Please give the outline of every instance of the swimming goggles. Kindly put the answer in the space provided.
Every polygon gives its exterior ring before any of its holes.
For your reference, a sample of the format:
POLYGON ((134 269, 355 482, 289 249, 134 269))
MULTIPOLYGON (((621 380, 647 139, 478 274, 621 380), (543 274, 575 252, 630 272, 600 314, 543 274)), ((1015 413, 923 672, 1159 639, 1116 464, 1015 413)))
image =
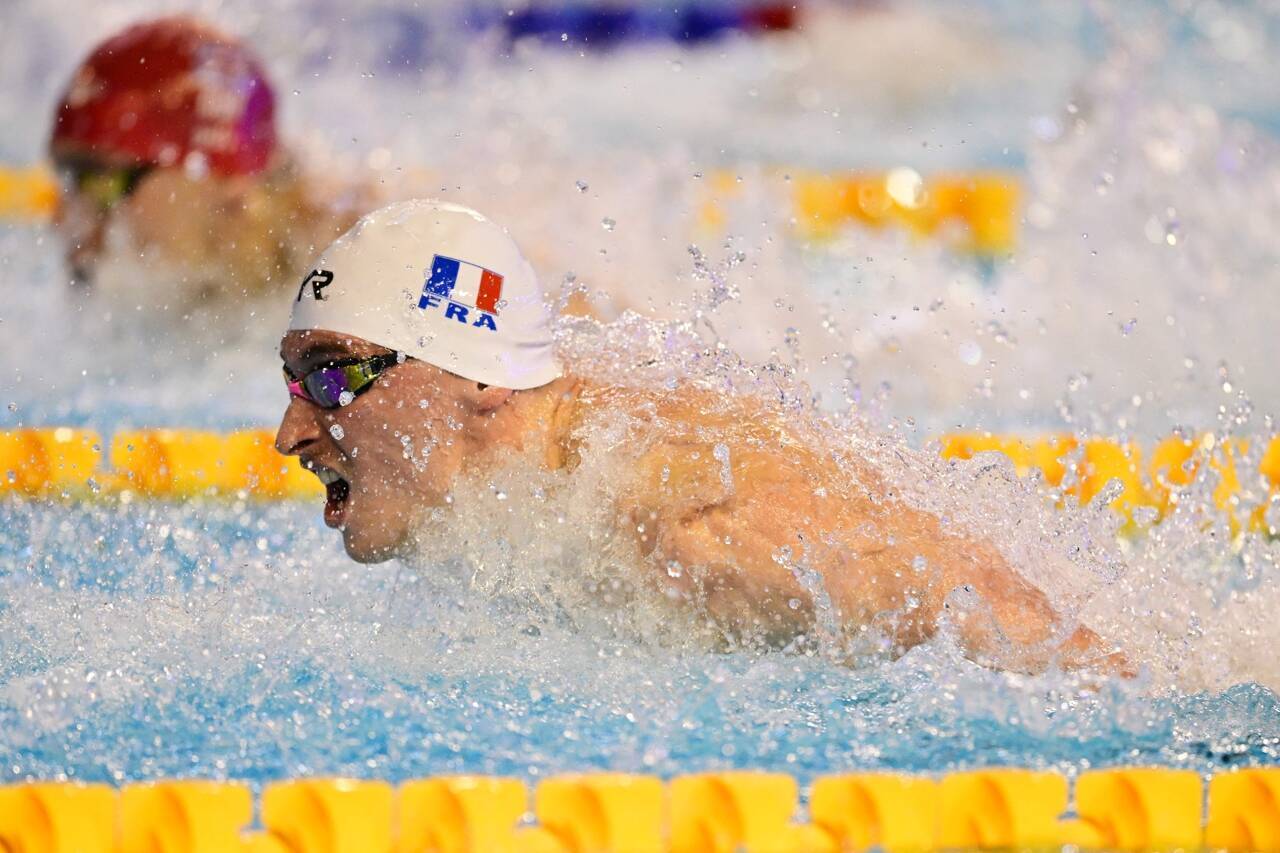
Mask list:
POLYGON ((405 357, 398 353, 389 353, 361 359, 347 359, 329 362, 298 378, 284 367, 285 380, 290 394, 312 403, 324 409, 333 409, 350 404, 355 398, 371 388, 374 382, 384 371, 404 361, 405 357))
POLYGON ((100 209, 105 211, 117 204, 133 192, 141 179, 154 168, 149 164, 127 167, 101 167, 77 162, 61 165, 65 184, 69 188, 91 200, 100 209))

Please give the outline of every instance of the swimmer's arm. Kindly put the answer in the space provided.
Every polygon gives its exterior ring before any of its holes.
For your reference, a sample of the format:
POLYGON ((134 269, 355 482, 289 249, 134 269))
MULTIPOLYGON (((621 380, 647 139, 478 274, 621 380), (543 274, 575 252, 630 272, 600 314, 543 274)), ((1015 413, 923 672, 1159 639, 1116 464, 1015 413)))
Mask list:
POLYGON ((813 605, 810 593, 798 581, 779 543, 765 532, 742 522, 722 507, 710 507, 676 519, 650 521, 651 537, 641 537, 641 547, 657 569, 655 576, 665 593, 699 608, 726 636, 778 644, 807 630, 812 623, 813 605))
POLYGON ((880 564, 879 575, 913 580, 923 603, 919 622, 914 626, 923 640, 945 627, 954 632, 969 658, 985 665, 1036 673, 1054 665, 1066 669, 1088 668, 1129 675, 1131 669, 1122 654, 1110 648, 1089 628, 1064 624, 1044 593, 1012 568, 992 544, 943 534, 935 516, 904 508, 895 513, 897 524, 892 546, 871 557, 880 564), (903 572, 904 567, 918 567, 918 571, 903 572))
POLYGON ((1036 673, 1051 665, 1127 672, 1127 662, 1082 625, 1066 636, 1046 596, 1012 569, 993 546, 943 535, 934 516, 909 510, 895 514, 892 525, 877 519, 883 539, 829 543, 805 542, 798 537, 783 502, 789 496, 779 495, 773 500, 756 500, 662 509, 634 509, 642 548, 660 568, 659 581, 668 593, 694 601, 728 634, 777 638, 812 629, 816 607, 831 606, 848 631, 868 625, 892 632, 900 648, 906 649, 933 636, 945 621, 968 657, 985 665, 1036 673), (819 590, 830 602, 813 602, 813 588, 800 582, 807 569, 817 570, 822 582, 819 590))

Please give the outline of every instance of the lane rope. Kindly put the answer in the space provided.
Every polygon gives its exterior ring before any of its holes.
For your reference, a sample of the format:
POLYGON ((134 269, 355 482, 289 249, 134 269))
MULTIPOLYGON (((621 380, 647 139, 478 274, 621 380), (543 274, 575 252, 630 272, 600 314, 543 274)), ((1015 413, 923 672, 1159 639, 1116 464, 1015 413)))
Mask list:
MULTIPOLYGON (((785 186, 781 202, 789 206, 797 237, 818 241, 834 238, 844 227, 857 226, 871 229, 902 228, 919 238, 940 239, 962 250, 989 257, 1009 253, 1016 244, 1021 188, 1015 175, 996 172, 948 173, 924 177, 910 168, 902 167, 882 172, 866 171, 826 174, 801 170, 788 173, 776 168, 769 173, 785 186)), ((47 165, 25 167, 0 166, 0 220, 36 222, 48 220, 57 208, 59 193, 57 178, 47 165)), ((743 195, 743 185, 731 172, 713 173, 704 184, 697 213, 699 231, 718 235, 724 231, 736 200, 743 195)))
MULTIPOLYGON (((826 174, 801 170, 790 172, 774 169, 767 173, 766 188, 776 191, 790 208, 795 235, 802 240, 820 242, 832 239, 851 225, 873 230, 901 228, 919 239, 936 239, 962 251, 993 258, 1009 253, 1015 248, 1020 214, 1021 186, 1014 174, 998 172, 944 173, 926 177, 905 166, 884 172, 862 171, 826 174)), ((724 170, 708 176, 698 212, 698 225, 704 233, 718 235, 725 231, 736 204, 752 190, 746 180, 724 170)))
MULTIPOLYGON (((67 427, 0 429, 0 496, 85 498, 122 495, 163 498, 234 496, 268 500, 313 498, 325 493, 318 480, 294 459, 275 452, 273 431, 263 428, 226 432, 186 429, 133 429, 116 431, 108 442, 95 430, 67 427)), ((970 459, 981 453, 998 453, 1008 459, 1018 477, 1038 471, 1045 487, 1085 505, 1097 498, 1115 480, 1120 491, 1112 497, 1111 507, 1135 522, 1154 522, 1173 510, 1207 465, 1214 481, 1211 494, 1214 505, 1228 513, 1249 512, 1248 524, 1266 529, 1266 509, 1280 498, 1280 436, 1255 447, 1246 439, 1219 440, 1213 433, 1196 436, 1173 435, 1150 447, 1104 438, 1078 438, 1066 432, 1034 436, 970 432, 941 435, 936 444, 944 459, 970 459)))
POLYGON ((1242 769, 1205 779, 1196 771, 1150 767, 1085 771, 1072 782, 1057 773, 1024 769, 984 769, 933 777, 886 773, 826 775, 812 784, 805 823, 796 822, 800 787, 789 775, 746 771, 684 775, 663 783, 658 777, 618 774, 564 775, 538 782, 531 799, 523 781, 510 778, 459 776, 419 779, 400 784, 354 779, 303 779, 268 784, 255 802, 249 786, 232 782, 180 780, 128 785, 118 790, 104 785, 36 782, 0 788, 0 844, 23 851, 161 851, 329 851, 387 853, 394 851, 633 851, 819 853, 860 850, 1049 849, 1280 851, 1280 768, 1242 769))

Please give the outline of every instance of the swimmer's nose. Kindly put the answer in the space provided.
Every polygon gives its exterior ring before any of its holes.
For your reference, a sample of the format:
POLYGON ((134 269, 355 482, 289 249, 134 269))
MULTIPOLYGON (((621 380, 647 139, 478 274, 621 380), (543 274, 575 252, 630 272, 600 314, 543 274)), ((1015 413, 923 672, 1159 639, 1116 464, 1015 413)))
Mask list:
POLYGON ((60 234, 65 247, 65 257, 75 284, 84 284, 90 281, 103 247, 106 221, 105 216, 76 197, 62 199, 55 212, 53 223, 60 234))
POLYGON ((296 397, 291 397, 277 432, 275 443, 276 450, 284 455, 301 455, 307 448, 318 440, 320 434, 318 425, 310 410, 311 405, 296 397))

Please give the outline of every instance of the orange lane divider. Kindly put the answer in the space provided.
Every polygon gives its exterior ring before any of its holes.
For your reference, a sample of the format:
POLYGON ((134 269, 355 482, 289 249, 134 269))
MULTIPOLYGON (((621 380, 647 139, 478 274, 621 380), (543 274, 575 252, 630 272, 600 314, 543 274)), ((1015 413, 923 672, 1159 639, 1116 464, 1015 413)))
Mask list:
MULTIPOLYGON (((271 430, 255 429, 225 432, 184 429, 121 430, 107 442, 93 430, 64 427, 0 430, 0 495, 82 498, 100 494, 180 499, 204 496, 249 496, 264 500, 310 498, 324 494, 319 481, 296 462, 275 452, 271 430)), ((1280 495, 1280 438, 1269 441, 1254 477, 1238 464, 1250 445, 1243 439, 1217 443, 1211 434, 1193 440, 1176 434, 1145 451, 1139 445, 1097 438, 1080 440, 1066 433, 1036 438, 985 433, 953 433, 940 438, 940 454, 947 459, 968 459, 982 452, 999 452, 1009 459, 1020 477, 1038 469, 1045 483, 1086 504, 1091 501, 1114 479, 1122 486, 1111 507, 1135 520, 1138 507, 1149 508, 1152 521, 1170 512, 1206 462, 1217 478, 1212 495, 1215 504, 1234 518, 1242 495, 1255 507, 1248 523, 1255 529, 1267 529, 1263 515, 1269 498, 1280 495)))
POLYGON ((262 429, 244 430, 225 433, 182 429, 126 430, 115 433, 109 444, 109 467, 104 465, 104 441, 98 433, 90 430, 61 427, 0 431, 0 494, 16 494, 31 497, 85 497, 108 494, 171 498, 223 495, 276 499, 307 498, 324 494, 320 482, 293 459, 279 455, 274 448, 272 431, 262 429))
MULTIPOLYGON (((1012 174, 995 172, 937 174, 926 178, 910 168, 902 167, 883 171, 827 174, 794 170, 783 204, 788 205, 799 235, 807 239, 826 239, 851 224, 869 228, 901 227, 920 237, 931 237, 956 228, 959 247, 988 256, 1010 252, 1016 241, 1020 190, 1018 181, 1012 174)), ((59 190, 56 176, 45 164, 24 167, 0 166, 0 220, 42 221, 52 216, 58 204, 59 190)), ((727 218, 727 209, 741 190, 734 175, 723 171, 710 176, 697 219, 704 230, 720 232, 727 218)))
POLYGON ((16 167, 0 166, 0 220, 43 220, 52 216, 58 204, 59 189, 57 179, 46 166, 16 167))
POLYGON ((1217 478, 1212 494, 1214 505, 1234 516, 1242 494, 1256 507, 1249 522, 1256 528, 1266 529, 1263 516, 1268 499, 1280 492, 1280 436, 1268 442, 1255 475, 1251 476, 1238 464, 1249 448, 1249 442, 1241 438, 1219 443, 1211 433, 1194 440, 1177 434, 1158 442, 1145 457, 1139 445, 1095 438, 1081 441, 1066 433, 1034 438, 983 433, 955 433, 940 437, 940 454, 947 459, 969 459, 979 453, 996 452, 1008 457, 1020 477, 1038 469, 1047 484, 1077 498, 1082 504, 1091 501, 1113 480, 1118 480, 1123 488, 1110 506, 1130 517, 1138 507, 1149 507, 1158 519, 1169 512, 1206 463, 1217 478))
MULTIPOLYGON (((218 495, 248 495, 262 499, 310 498, 324 493, 317 479, 292 460, 275 452, 271 430, 255 429, 228 432, 182 429, 121 430, 107 443, 93 430, 56 427, 0 431, 0 493, 39 497, 85 497, 96 494, 123 494, 174 499, 218 495)), ((1177 435, 1164 440, 1145 453, 1139 445, 1096 438, 1081 440, 1065 433, 1034 438, 983 433, 954 433, 940 438, 940 454, 947 459, 968 459, 979 453, 996 451, 1007 457, 1020 477, 1038 469, 1046 483, 1085 504, 1091 501, 1114 479, 1122 486, 1111 506, 1130 517, 1138 507, 1150 508, 1157 518, 1169 512, 1206 462, 1217 478, 1212 495, 1217 507, 1233 513, 1241 496, 1251 489, 1252 525, 1261 527, 1267 498, 1280 492, 1280 437, 1268 442, 1256 475, 1250 478, 1238 463, 1250 446, 1244 439, 1217 443, 1210 434, 1195 440, 1177 435)))
POLYGON ((874 849, 897 851, 1079 848, 1127 851, 1172 850, 1280 851, 1280 768, 1247 769, 1215 775, 1209 782, 1206 815, 1202 778, 1195 772, 1160 767, 1084 771, 1072 786, 1065 777, 1047 771, 992 769, 954 773, 938 779, 889 773, 828 776, 815 781, 804 823, 795 780, 786 775, 740 771, 681 776, 665 784, 655 777, 608 774, 554 777, 538 784, 531 802, 525 783, 515 779, 459 776, 410 781, 395 787, 382 781, 307 779, 269 784, 260 796, 257 829, 249 787, 235 783, 191 780, 129 785, 118 791, 105 786, 39 782, 0 788, 0 849, 39 853, 66 851, 176 853, 251 851, 258 853, 405 853, 409 851, 543 853, 626 851, 630 853, 732 853, 738 851, 833 853, 874 849))
MULTIPOLYGON (((919 238, 951 235, 958 248, 989 256, 1011 252, 1016 242, 1020 192, 1019 182, 1012 174, 996 172, 924 176, 905 166, 884 172, 855 172, 827 174, 799 171, 789 176, 787 201, 798 235, 805 239, 826 240, 850 225, 876 229, 891 227, 903 228, 919 238)), ((725 228, 732 203, 745 192, 742 184, 732 173, 720 172, 710 176, 699 212, 699 223, 706 232, 718 233, 725 228)))
POLYGON ((96 433, 64 427, 48 429, 24 429, 0 432, 0 491, 36 495, 64 490, 77 491, 92 478, 100 463, 102 443, 96 433))
MULTIPOLYGON (((960 226, 966 235, 963 245, 976 252, 991 254, 1006 252, 1015 245, 1019 189, 1016 177, 1006 173, 939 174, 926 179, 907 167, 881 172, 852 172, 834 175, 799 171, 792 180, 788 202, 800 233, 807 238, 825 238, 851 223, 872 228, 901 226, 920 236, 934 235, 950 226, 960 226)), ((50 218, 57 206, 59 191, 55 175, 44 165, 24 167, 0 166, 0 219, 33 221, 50 218)), ((737 180, 729 173, 716 173, 708 182, 708 198, 703 202, 699 218, 704 228, 719 229, 726 219, 725 208, 738 193, 737 180)))

